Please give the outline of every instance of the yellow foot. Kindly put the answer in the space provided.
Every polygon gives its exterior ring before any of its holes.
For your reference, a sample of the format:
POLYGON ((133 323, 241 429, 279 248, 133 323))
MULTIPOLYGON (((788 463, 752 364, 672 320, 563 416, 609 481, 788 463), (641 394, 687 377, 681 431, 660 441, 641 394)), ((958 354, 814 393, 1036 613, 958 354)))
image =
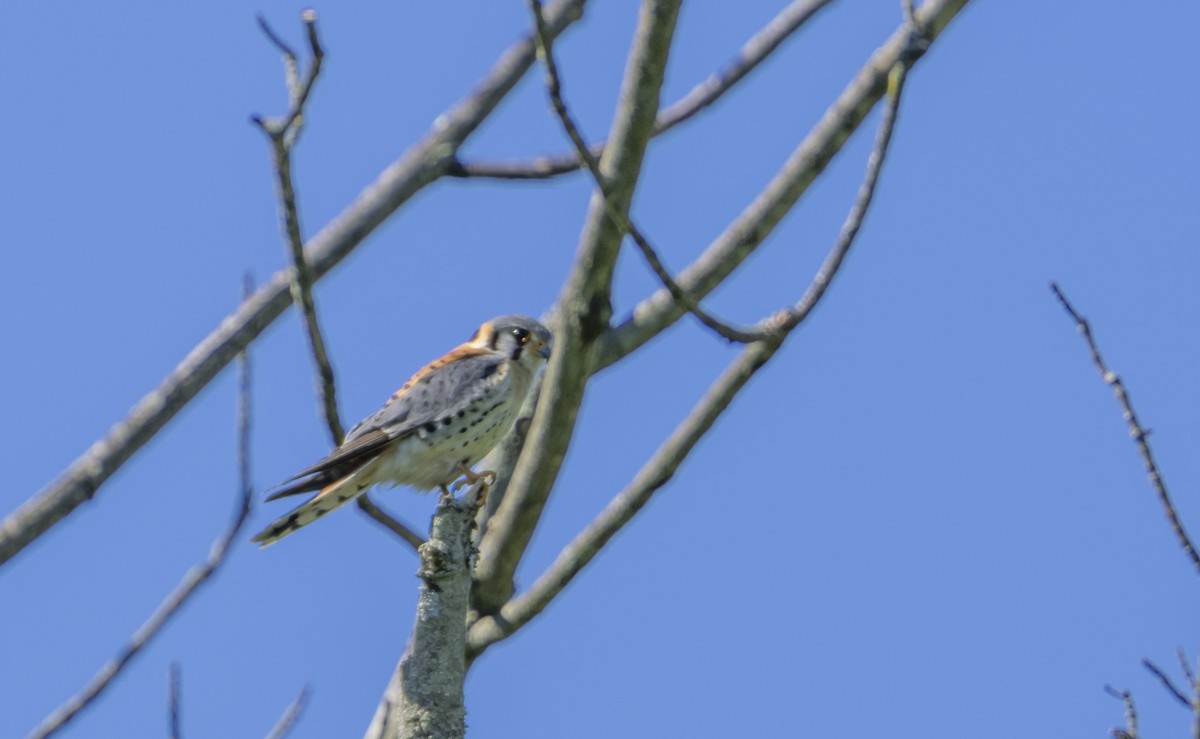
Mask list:
POLYGON ((464 487, 472 485, 482 480, 484 489, 483 495, 486 495, 486 491, 497 480, 497 473, 490 470, 486 470, 480 473, 476 473, 464 465, 458 465, 458 471, 465 476, 463 479, 458 480, 452 484, 451 489, 455 492, 464 487))

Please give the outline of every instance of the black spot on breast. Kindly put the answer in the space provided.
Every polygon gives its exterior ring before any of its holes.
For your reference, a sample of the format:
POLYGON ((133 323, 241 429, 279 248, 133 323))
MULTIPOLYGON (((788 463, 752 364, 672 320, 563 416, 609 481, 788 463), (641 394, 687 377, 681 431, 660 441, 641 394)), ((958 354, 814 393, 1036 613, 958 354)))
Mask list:
POLYGON ((437 427, 436 423, 432 422, 425 422, 421 428, 428 433, 433 433, 437 427))
POLYGON ((447 426, 451 425, 453 423, 453 419, 450 417, 446 417, 441 420, 442 425, 447 426))

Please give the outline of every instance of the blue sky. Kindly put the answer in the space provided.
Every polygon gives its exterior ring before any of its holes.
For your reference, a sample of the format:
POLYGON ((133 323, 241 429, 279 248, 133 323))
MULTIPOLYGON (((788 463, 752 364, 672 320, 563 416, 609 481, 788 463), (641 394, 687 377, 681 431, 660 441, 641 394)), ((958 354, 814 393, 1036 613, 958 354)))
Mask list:
MULTIPOLYGON (((1173 669, 1176 645, 1196 654, 1197 581, 1168 530, 1113 401, 1046 285, 1057 279, 1093 323, 1109 362, 1126 379, 1187 523, 1197 519, 1199 423, 1196 186, 1195 3, 1053 3, 974 0, 914 72, 875 204, 859 241, 827 299, 710 433, 679 474, 537 622, 481 659, 466 684, 472 737, 835 736, 1099 736, 1122 718, 1104 683, 1134 690, 1147 736, 1180 734, 1189 718, 1138 664, 1145 656, 1173 669)), ((284 108, 279 60, 253 23, 256 9, 299 44, 298 4, 11 4, 0 27, 0 198, 8 268, 2 310, 4 514, 36 492, 115 422, 234 307, 245 270, 264 280, 284 264, 267 145, 248 117, 284 108)), ((224 570, 65 737, 154 736, 164 732, 167 664, 182 664, 184 733, 195 736, 262 736, 305 681, 315 693, 294 737, 358 736, 364 729, 408 636, 416 593, 414 554, 350 509, 264 552, 240 541, 224 570)), ((233 376, 227 371, 85 505, 0 571, 0 736, 26 733, 107 660, 223 529, 235 499, 233 376)), ((590 188, 580 175, 546 183, 441 182, 412 200, 316 290, 349 424, 374 410, 412 371, 500 312, 540 313, 552 303, 571 263, 590 188)), ((295 162, 306 234, 325 224, 473 84, 528 24, 523 1, 499 3, 359 3, 317 8, 328 56, 295 162)), ((652 145, 633 212, 673 267, 685 266, 752 198, 899 18, 898 2, 838 2, 722 103, 652 145)), ((624 484, 735 353, 686 319, 630 361, 594 379, 564 471, 520 574, 527 584, 624 484)), ((752 260, 709 303, 724 315, 749 321, 799 296, 835 235, 862 173, 872 133, 862 130, 752 260)), ((299 325, 290 310, 254 348, 254 481, 264 489, 327 452, 299 325)), ((636 4, 596 2, 558 47, 568 101, 591 137, 607 130, 636 4)), ((682 12, 663 99, 671 102, 728 59, 784 2, 688 3, 682 12)), ((533 73, 467 145, 465 156, 522 157, 565 148, 533 73)), ((636 255, 623 257, 614 302, 620 316, 656 286, 636 255)), ((375 498, 415 525, 427 522, 434 499, 398 490, 375 498)), ((283 508, 258 506, 245 538, 283 508)))

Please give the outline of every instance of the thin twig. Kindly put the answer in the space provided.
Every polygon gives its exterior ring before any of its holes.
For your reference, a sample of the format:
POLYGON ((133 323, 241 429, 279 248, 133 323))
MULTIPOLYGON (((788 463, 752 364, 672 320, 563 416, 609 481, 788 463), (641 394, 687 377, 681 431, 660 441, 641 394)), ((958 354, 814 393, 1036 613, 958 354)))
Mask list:
MULTIPOLYGON (((201 392, 238 354, 284 313, 290 302, 291 269, 278 271, 248 300, 211 330, 158 384, 147 392, 110 430, 96 440, 59 475, 0 521, 0 565, 4 564, 93 497, 102 485, 201 392)), ((472 91, 439 115, 428 133, 386 167, 344 209, 307 242, 305 254, 314 279, 320 279, 356 249, 383 222, 421 190, 448 174, 457 151, 510 93, 536 59, 533 39, 526 37, 515 42, 502 53, 472 91)), ((555 36, 562 33, 581 17, 588 0, 559 0, 546 9, 555 36)))
POLYGON ((321 69, 324 53, 317 34, 315 10, 310 8, 302 12, 301 19, 305 27, 310 53, 310 62, 303 79, 299 77, 297 56, 293 49, 273 30, 262 14, 257 15, 257 21, 262 31, 282 54, 285 68, 285 80, 289 94, 289 110, 282 118, 265 120, 255 116, 254 121, 261 126, 268 126, 287 138, 286 144, 290 148, 302 130, 304 109, 321 69))
POLYGON ((393 517, 377 505, 365 492, 356 499, 358 507, 370 517, 398 536, 416 550, 424 543, 424 539, 404 523, 393 517))
POLYGON ((1151 483, 1164 509, 1170 525, 1188 558, 1196 569, 1200 573, 1200 556, 1181 522, 1168 491, 1165 479, 1160 472, 1148 440, 1150 432, 1142 426, 1133 408, 1131 399, 1121 378, 1106 366, 1092 333, 1089 322, 1076 310, 1056 283, 1051 283, 1051 290, 1076 325, 1086 342, 1093 362, 1099 371, 1104 382, 1111 387, 1122 410, 1124 419, 1128 425, 1129 433, 1136 443, 1151 483))
POLYGON ((1107 684, 1104 689, 1107 693, 1123 702, 1125 710, 1126 725, 1124 729, 1113 728, 1110 733, 1117 739, 1138 739, 1137 713, 1131 693, 1125 690, 1117 690, 1107 684))
POLYGON ((654 455, 639 471, 632 482, 614 498, 600 515, 568 545, 529 590, 505 603, 496 615, 485 615, 471 626, 467 655, 472 659, 493 643, 509 636, 539 614, 668 480, 750 377, 770 359, 786 337, 811 311, 820 300, 859 232, 871 202, 894 129, 908 62, 901 60, 896 62, 889 84, 886 104, 861 187, 840 232, 813 283, 797 305, 783 310, 760 324, 761 339, 748 345, 654 455))
MULTIPOLYGON (((897 62, 912 67, 930 45, 963 8, 968 0, 926 0, 916 12, 916 25, 919 30, 914 39, 912 20, 907 18, 885 43, 872 55, 762 190, 688 268, 678 273, 677 282, 688 294, 700 300, 722 283, 770 236, 781 220, 828 165, 879 100, 886 95, 897 62)), ((603 336, 595 352, 592 372, 597 372, 624 358, 678 320, 685 312, 665 287, 637 304, 628 318, 603 336)))
POLYGON ((642 467, 627 487, 614 497, 602 512, 562 550, 554 562, 537 580, 529 590, 511 599, 501 607, 498 614, 484 616, 473 624, 468 635, 468 659, 473 659, 492 644, 514 633, 541 612, 591 560, 615 534, 646 504, 656 491, 669 481, 679 466, 755 372, 767 362, 778 348, 778 343, 757 342, 747 345, 655 453, 642 467))
MULTIPOLYGON (((564 460, 586 388, 597 341, 610 329, 612 289, 624 233, 606 215, 605 197, 597 190, 591 198, 574 260, 554 307, 555 349, 545 371, 538 408, 531 426, 525 450, 513 472, 510 485, 481 542, 476 568, 477 586, 471 591, 480 612, 494 612, 513 594, 515 570, 528 545, 564 460)), ((627 211, 636 188, 651 137, 679 11, 682 0, 642 0, 610 129, 610 143, 600 167, 618 210, 627 211)))
POLYGON ((266 737, 266 739, 284 739, 291 731, 299 720, 311 697, 311 690, 309 685, 305 684, 300 690, 296 697, 288 707, 266 737))
POLYGON ((1183 647, 1178 647, 1176 651, 1176 656, 1181 669, 1187 680, 1190 687, 1195 688, 1197 684, 1195 675, 1183 647))
POLYGON ((169 739, 181 739, 180 718, 180 701, 181 683, 180 666, 178 662, 173 662, 169 665, 168 676, 168 732, 169 739))
MULTIPOLYGON (((242 351, 239 361, 240 372, 237 413, 237 431, 238 443, 237 462, 240 490, 234 515, 227 529, 214 543, 207 558, 187 572, 181 581, 130 639, 117 655, 104 665, 82 690, 59 707, 31 732, 28 739, 41 739, 55 733, 87 707, 104 691, 129 663, 161 630, 191 597, 224 563, 227 551, 237 537, 251 510, 252 488, 250 473, 250 364, 246 353, 242 351)), ((247 296, 252 289, 247 280, 247 296)))
MULTIPOLYGON (((741 81, 820 10, 830 4, 833 0, 794 0, 744 44, 739 52, 728 63, 695 86, 680 99, 660 112, 655 123, 654 136, 661 135, 710 106, 741 81)), ((495 178, 514 180, 542 180, 577 171, 586 165, 577 148, 570 153, 542 156, 530 161, 498 162, 459 162, 450 175, 458 177, 495 178)), ((604 153, 605 141, 585 148, 596 160, 604 153)))
POLYGON ((1191 701, 1158 666, 1148 659, 1143 659, 1142 663, 1145 668, 1158 678, 1168 692, 1187 708, 1192 708, 1191 701))
POLYGON ((291 168, 291 153, 303 125, 303 110, 319 74, 324 54, 317 35, 315 11, 305 10, 302 17, 308 32, 311 58, 302 81, 298 78, 296 53, 277 35, 260 14, 258 21, 264 33, 280 50, 284 59, 286 82, 289 93, 289 111, 279 119, 267 119, 257 116, 252 119, 271 140, 283 231, 293 265, 291 287, 293 302, 301 308, 305 333, 317 372, 317 396, 335 447, 340 445, 344 437, 344 430, 338 412, 335 377, 320 326, 312 292, 313 279, 304 255, 302 234, 298 212, 297 199, 291 168))
MULTIPOLYGON (((291 150, 296 141, 303 122, 303 109, 319 73, 324 53, 317 36, 315 12, 309 9, 302 16, 308 34, 311 56, 310 63, 303 81, 297 81, 295 53, 282 41, 261 16, 258 21, 264 32, 283 54, 290 99, 290 110, 284 117, 273 121, 253 119, 272 140, 284 234, 289 247, 293 266, 291 288, 293 300, 301 309, 306 336, 317 373, 317 395, 334 447, 341 446, 345 435, 338 408, 335 376, 322 333, 312 292, 312 281, 304 253, 293 179, 291 173, 291 150)), ((404 524, 391 516, 364 495, 357 499, 358 508, 416 549, 424 540, 404 524)))
POLYGON ((656 251, 628 214, 618 207, 613 200, 612 193, 600 169, 599 161, 590 151, 562 96, 561 79, 553 53, 552 43, 543 16, 540 0, 528 0, 534 18, 535 38, 546 69, 546 88, 555 113, 572 144, 577 156, 591 175, 602 195, 606 214, 618 229, 629 234, 654 272, 676 300, 706 326, 730 342, 747 343, 764 338, 764 332, 740 329, 714 317, 703 309, 698 302, 682 290, 663 265, 656 251))
MULTIPOLYGON (((767 319, 760 325, 765 329, 776 325, 788 332, 806 319, 824 295, 854 243, 869 210, 894 130, 909 64, 902 60, 896 62, 889 75, 885 106, 882 113, 873 148, 868 158, 867 167, 855 199, 833 245, 801 299, 794 305, 767 319)), ((919 38, 910 18, 911 39, 919 38)))

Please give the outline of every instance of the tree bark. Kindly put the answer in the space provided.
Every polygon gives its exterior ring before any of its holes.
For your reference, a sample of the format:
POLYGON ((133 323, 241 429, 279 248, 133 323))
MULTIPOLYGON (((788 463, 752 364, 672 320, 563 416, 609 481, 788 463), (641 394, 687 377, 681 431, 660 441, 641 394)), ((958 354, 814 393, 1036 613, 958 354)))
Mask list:
POLYGON ((410 641, 366 734, 367 739, 461 739, 465 734, 465 707, 464 698, 466 621, 472 569, 471 526, 476 509, 466 499, 461 503, 448 495, 442 495, 433 519, 429 539, 419 547, 420 566, 417 572, 420 582, 415 623, 410 641))

